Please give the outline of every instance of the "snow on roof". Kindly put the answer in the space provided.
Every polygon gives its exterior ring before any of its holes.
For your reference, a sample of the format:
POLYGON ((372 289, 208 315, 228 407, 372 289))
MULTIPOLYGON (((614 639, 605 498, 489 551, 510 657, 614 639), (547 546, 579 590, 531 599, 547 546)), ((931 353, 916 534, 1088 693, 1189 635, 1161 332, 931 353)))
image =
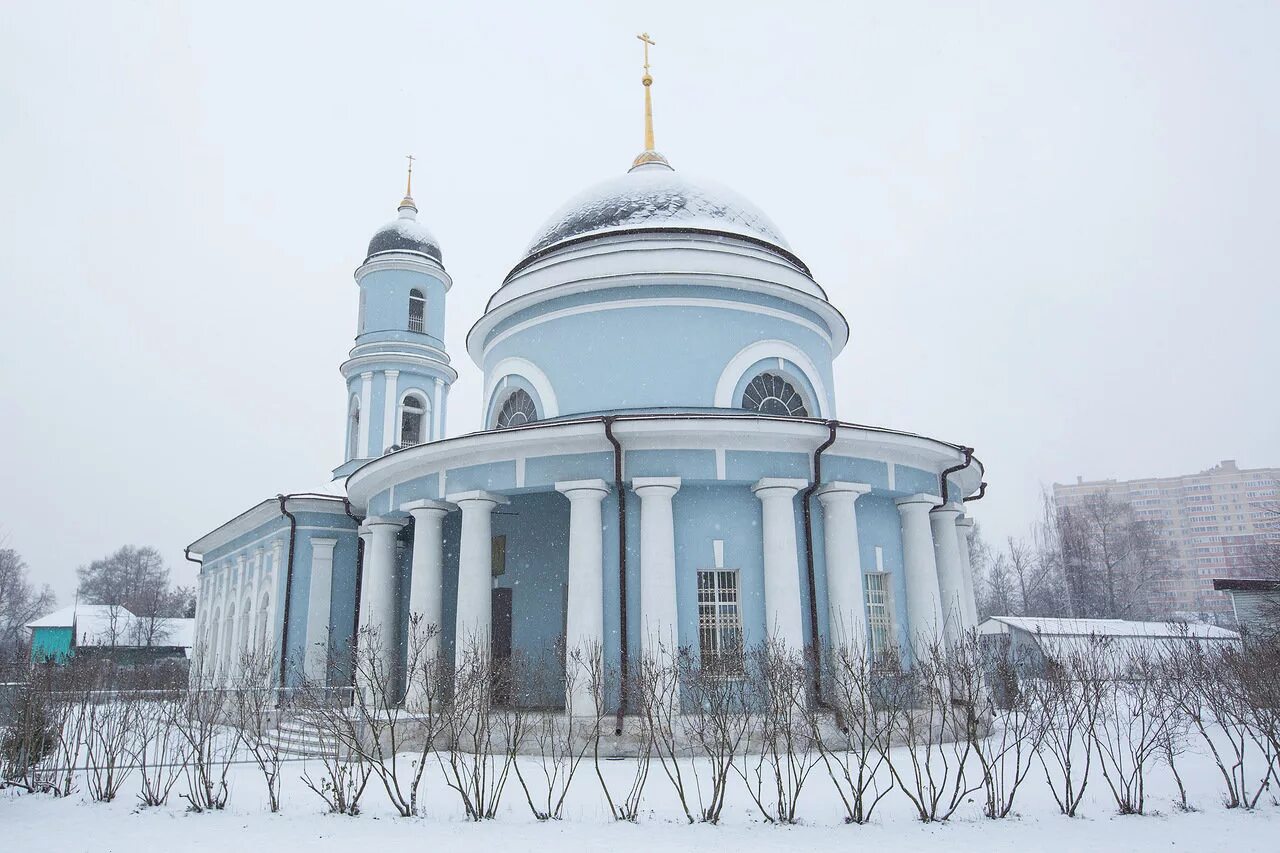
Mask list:
POLYGON ((1215 626, 1199 623, 1129 621, 1114 619, 1081 619, 1046 617, 993 616, 984 621, 978 630, 983 634, 1005 634, 1011 628, 1048 637, 1096 637, 1171 639, 1188 637, 1198 639, 1239 640, 1239 633, 1215 626))
MULTIPOLYGON (((122 606, 79 604, 72 604, 26 624, 27 629, 47 628, 75 628, 74 646, 135 646, 146 633, 142 625, 144 619, 135 615, 122 606)), ((162 618, 157 620, 152 646, 175 646, 187 648, 193 646, 194 630, 194 619, 162 618)))

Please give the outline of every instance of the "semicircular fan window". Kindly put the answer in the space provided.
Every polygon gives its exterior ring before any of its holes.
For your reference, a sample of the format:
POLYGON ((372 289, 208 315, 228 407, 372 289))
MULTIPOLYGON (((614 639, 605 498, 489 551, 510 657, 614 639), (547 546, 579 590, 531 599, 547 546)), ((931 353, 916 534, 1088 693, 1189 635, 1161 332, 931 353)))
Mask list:
POLYGON ((536 407, 530 395, 522 389, 517 389, 504 400, 497 416, 496 428, 501 429, 525 424, 538 420, 538 415, 536 407))
POLYGON ((758 375, 749 383, 744 392, 741 403, 742 408, 768 415, 799 417, 809 417, 809 412, 803 398, 793 385, 781 376, 766 372, 758 375))

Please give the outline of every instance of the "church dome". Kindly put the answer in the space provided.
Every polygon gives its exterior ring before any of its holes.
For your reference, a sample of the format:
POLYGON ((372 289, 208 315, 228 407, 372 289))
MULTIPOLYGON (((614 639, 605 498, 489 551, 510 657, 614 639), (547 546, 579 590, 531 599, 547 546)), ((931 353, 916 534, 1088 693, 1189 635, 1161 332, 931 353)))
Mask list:
POLYGON ((403 252, 421 254, 432 258, 438 262, 442 262, 442 256, 439 244, 435 237, 417 218, 418 211, 411 197, 406 196, 400 205, 397 218, 386 224, 375 233, 369 243, 366 261, 380 254, 390 252, 403 252))
POLYGON ((598 183, 570 199, 545 222, 528 245, 525 254, 531 256, 574 238, 605 235, 615 232, 681 230, 707 231, 748 238, 781 249, 790 256, 789 246, 777 227, 758 207, 734 191, 715 182, 687 177, 676 172, 659 157, 642 163, 623 175, 598 183))

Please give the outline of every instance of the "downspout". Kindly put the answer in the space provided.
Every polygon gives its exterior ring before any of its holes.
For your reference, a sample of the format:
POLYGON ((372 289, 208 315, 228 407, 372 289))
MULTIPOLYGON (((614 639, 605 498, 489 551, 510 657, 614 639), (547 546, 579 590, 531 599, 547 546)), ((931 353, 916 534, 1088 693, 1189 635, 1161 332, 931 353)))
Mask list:
POLYGON ((284 590, 283 622, 281 636, 281 648, 279 668, 279 685, 282 691, 285 685, 287 652, 287 640, 290 620, 292 597, 291 592, 294 564, 294 556, 297 524, 296 517, 286 509, 287 495, 277 494, 281 514, 289 519, 290 527, 286 574, 284 590))
MULTIPOLYGON (((949 487, 948 478, 950 475, 966 468, 972 463, 974 448, 963 446, 959 448, 964 455, 964 459, 961 463, 946 469, 940 474, 940 495, 943 507, 948 503, 949 493, 949 487)), ((985 484, 983 486, 985 490, 985 484)))
POLYGON ((351 660, 352 686, 354 686, 355 660, 357 648, 359 629, 359 616, 361 599, 364 547, 364 540, 359 534, 359 527, 363 520, 352 513, 349 498, 343 498, 345 512, 349 518, 356 522, 357 528, 355 576, 354 580, 355 586, 352 638, 349 645, 351 660))
POLYGON ((839 421, 829 419, 826 423, 829 433, 825 441, 815 449, 813 456, 813 481, 802 493, 802 508, 807 578, 809 601, 811 655, 813 664, 813 685, 815 701, 821 707, 827 707, 822 692, 820 635, 819 635, 811 501, 813 495, 821 484, 821 456, 836 440, 839 421))
POLYGON ((622 735, 624 717, 627 707, 627 689, 629 674, 626 559, 627 555, 626 530, 626 491, 623 479, 623 450, 613 431, 615 416, 603 416, 602 420, 605 436, 613 447, 614 469, 614 484, 618 506, 618 542, 620 629, 620 688, 619 703, 616 716, 615 735, 622 735))
POLYGON ((976 494, 962 499, 962 503, 967 503, 973 501, 981 500, 985 495, 988 485, 986 481, 981 481, 978 493, 976 494))

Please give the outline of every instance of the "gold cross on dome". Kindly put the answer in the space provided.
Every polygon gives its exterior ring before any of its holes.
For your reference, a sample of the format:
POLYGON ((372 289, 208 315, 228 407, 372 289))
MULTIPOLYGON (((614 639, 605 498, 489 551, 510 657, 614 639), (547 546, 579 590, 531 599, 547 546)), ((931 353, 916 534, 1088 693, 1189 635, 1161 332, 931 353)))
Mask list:
POLYGON ((413 163, 416 159, 413 154, 404 155, 408 161, 408 173, 406 189, 406 197, 411 196, 411 182, 413 163))
POLYGON ((656 42, 652 40, 647 32, 637 35, 637 38, 644 43, 644 69, 647 76, 649 70, 649 46, 656 46, 656 42))

